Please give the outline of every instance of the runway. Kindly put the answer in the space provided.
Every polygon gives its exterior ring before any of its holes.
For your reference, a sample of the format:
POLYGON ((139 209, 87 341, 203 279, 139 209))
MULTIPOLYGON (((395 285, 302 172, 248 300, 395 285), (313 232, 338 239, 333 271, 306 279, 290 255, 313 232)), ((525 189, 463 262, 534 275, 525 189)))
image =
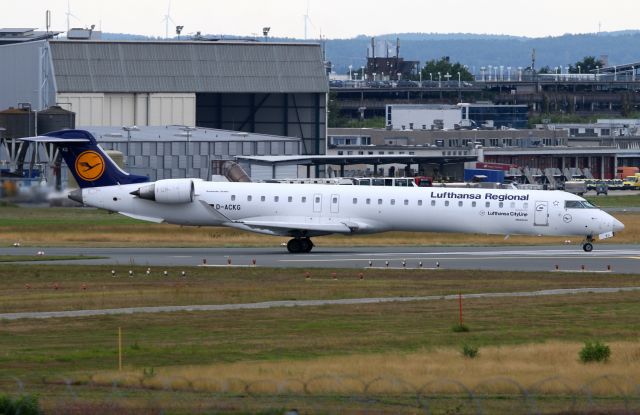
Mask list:
POLYGON ((257 266, 268 267, 327 268, 364 268, 413 269, 422 268, 500 270, 513 271, 548 271, 637 273, 640 268, 640 245, 597 245, 592 253, 586 253, 577 245, 560 246, 517 246, 481 247, 317 247, 309 254, 289 254, 284 247, 262 248, 39 248, 0 248, 0 255, 32 255, 41 250, 47 255, 70 255, 101 256, 105 259, 62 261, 51 261, 52 264, 97 264, 129 266, 178 266, 182 267, 197 266, 222 267, 257 266))

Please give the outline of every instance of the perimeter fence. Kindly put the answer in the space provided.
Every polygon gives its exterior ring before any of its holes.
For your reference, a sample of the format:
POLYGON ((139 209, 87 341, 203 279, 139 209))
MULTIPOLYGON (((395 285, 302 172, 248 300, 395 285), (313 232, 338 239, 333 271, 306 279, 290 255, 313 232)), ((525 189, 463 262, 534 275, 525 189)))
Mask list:
MULTIPOLYGON (((454 379, 433 379, 417 385, 396 377, 380 377, 369 379, 347 376, 321 375, 304 379, 266 380, 245 381, 239 378, 218 379, 214 378, 189 379, 177 376, 167 377, 146 373, 141 378, 125 377, 115 380, 88 378, 80 380, 63 377, 44 379, 27 383, 18 378, 5 378, 0 381, 0 406, 3 399, 20 403, 20 397, 36 397, 44 414, 163 414, 184 413, 195 414, 228 413, 301 414, 379 414, 383 413, 416 414, 592 414, 599 413, 640 414, 640 380, 621 376, 603 375, 578 386, 568 379, 560 377, 548 377, 526 386, 509 377, 498 377, 486 379, 472 386, 454 379)), ((29 408, 14 407, 16 414, 30 415, 29 408)))

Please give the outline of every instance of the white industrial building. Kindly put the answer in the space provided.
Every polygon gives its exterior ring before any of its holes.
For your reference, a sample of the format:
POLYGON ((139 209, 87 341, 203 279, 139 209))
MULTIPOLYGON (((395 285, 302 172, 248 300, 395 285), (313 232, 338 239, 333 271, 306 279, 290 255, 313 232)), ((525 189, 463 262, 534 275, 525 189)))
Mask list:
POLYGON ((463 110, 461 106, 455 105, 445 105, 401 104, 397 105, 391 104, 385 105, 386 127, 395 130, 451 130, 460 125, 463 118, 463 110))

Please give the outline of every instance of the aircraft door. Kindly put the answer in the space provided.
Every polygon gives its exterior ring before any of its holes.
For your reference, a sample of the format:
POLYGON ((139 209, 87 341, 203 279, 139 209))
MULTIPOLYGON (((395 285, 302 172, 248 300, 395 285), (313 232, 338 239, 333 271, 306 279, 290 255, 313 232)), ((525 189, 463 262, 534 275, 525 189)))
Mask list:
POLYGON ((546 201, 535 201, 534 224, 536 226, 549 226, 548 202, 546 201))
POLYGON ((313 205, 313 212, 316 213, 321 213, 322 209, 322 194, 314 194, 313 205))
POLYGON ((331 197, 331 213, 339 213, 339 195, 335 194, 332 194, 331 197))

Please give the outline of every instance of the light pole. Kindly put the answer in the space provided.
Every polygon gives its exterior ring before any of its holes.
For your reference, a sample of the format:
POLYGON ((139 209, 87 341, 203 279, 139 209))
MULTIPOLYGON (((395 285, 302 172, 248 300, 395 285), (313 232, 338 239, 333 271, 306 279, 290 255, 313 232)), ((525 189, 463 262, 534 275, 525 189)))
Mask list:
POLYGON ((458 88, 461 88, 461 73, 459 72, 457 72, 458 78, 458 88))
POLYGON ((481 75, 482 82, 485 82, 485 69, 487 69, 483 66, 480 67, 481 75))
POLYGON ((361 81, 364 81, 364 66, 361 66, 361 81))
POLYGON ((518 69, 518 81, 522 82, 522 70, 523 68, 521 67, 516 68, 518 69))
POLYGON ((508 77, 508 81, 511 81, 511 69, 512 69, 509 65, 507 68, 508 77))
POLYGON ((352 65, 348 65, 349 71, 349 79, 351 82, 352 78, 352 67, 353 67, 352 65))
POLYGON ((493 68, 492 65, 488 65, 488 72, 489 76, 488 77, 488 81, 491 81, 492 77, 493 68))
POLYGON ((500 74, 500 80, 503 81, 504 81, 503 73, 504 67, 505 66, 501 65, 499 66, 500 74))
POLYGON ((433 73, 429 73, 430 77, 430 82, 433 82, 433 73))
POLYGON ((436 73, 438 74, 438 87, 441 88, 441 72, 436 73))

